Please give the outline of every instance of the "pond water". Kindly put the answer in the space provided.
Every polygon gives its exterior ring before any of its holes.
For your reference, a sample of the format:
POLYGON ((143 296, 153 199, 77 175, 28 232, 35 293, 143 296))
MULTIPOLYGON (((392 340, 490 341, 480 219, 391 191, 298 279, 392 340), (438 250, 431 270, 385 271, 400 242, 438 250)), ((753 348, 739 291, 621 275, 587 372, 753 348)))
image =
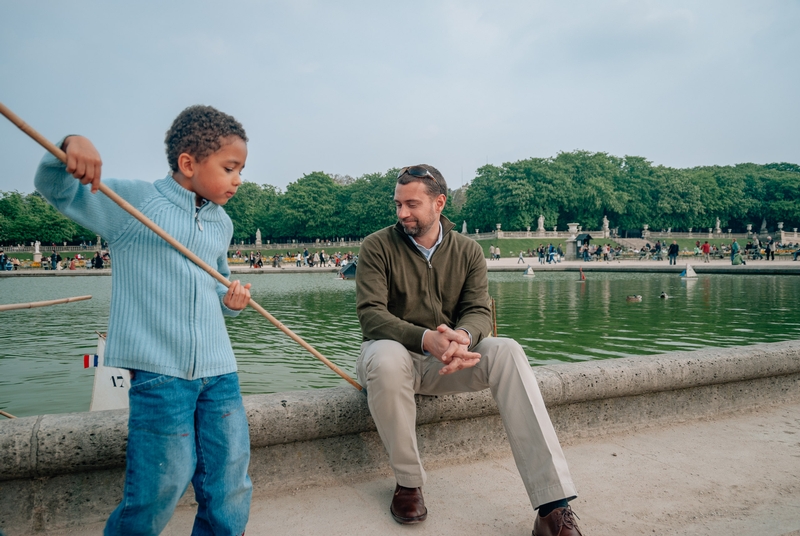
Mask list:
MULTIPOLYGON (((737 275, 702 275, 690 281, 668 274, 592 273, 581 283, 573 272, 543 273, 529 279, 517 273, 490 273, 490 292, 496 300, 498 333, 521 342, 534 365, 602 359, 710 347, 725 347, 800 338, 800 278, 789 276, 737 275), (627 302, 626 295, 643 295, 641 303, 627 302), (663 291, 671 298, 658 299, 663 291)), ((82 354, 96 352, 96 331, 105 332, 110 299, 111 277, 0 278, 0 303, 5 304, 91 294, 93 300, 57 306, 0 313, 0 409, 18 416, 88 410, 94 370, 83 368, 82 354)), ((242 281, 253 283, 253 297, 272 314, 353 377, 361 337, 355 310, 355 282, 336 279, 332 273, 318 274, 267 274, 242 276, 242 281)), ((238 362, 243 394, 252 394, 321 388, 347 384, 252 309, 227 322, 238 362)))

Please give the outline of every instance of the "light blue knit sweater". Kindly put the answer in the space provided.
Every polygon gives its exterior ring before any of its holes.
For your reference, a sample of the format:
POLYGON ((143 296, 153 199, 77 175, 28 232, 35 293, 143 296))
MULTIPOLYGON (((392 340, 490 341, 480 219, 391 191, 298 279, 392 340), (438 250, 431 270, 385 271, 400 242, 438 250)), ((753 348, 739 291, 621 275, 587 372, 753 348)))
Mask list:
MULTIPOLYGON (((231 373, 238 369, 222 315, 233 316, 239 313, 224 306, 222 301, 227 289, 101 193, 91 194, 89 186, 85 186, 66 172, 64 164, 48 153, 37 168, 35 188, 63 214, 100 235, 108 242, 113 264, 112 277, 112 295, 105 358, 105 365, 193 379, 231 373)), ((209 202, 197 212, 195 208, 195 194, 183 188, 171 176, 153 183, 104 178, 104 183, 180 242, 227 278, 230 274, 226 257, 233 230, 232 222, 221 206, 209 202)))

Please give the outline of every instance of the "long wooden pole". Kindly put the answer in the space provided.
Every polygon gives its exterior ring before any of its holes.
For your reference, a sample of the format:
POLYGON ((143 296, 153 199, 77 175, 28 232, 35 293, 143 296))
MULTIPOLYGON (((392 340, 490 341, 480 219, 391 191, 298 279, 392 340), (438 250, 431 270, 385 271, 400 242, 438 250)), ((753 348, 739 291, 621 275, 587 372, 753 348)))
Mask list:
POLYGON ((496 303, 494 298, 491 298, 492 320, 492 326, 493 336, 496 337, 498 336, 497 328, 496 311, 496 303))
POLYGON ((0 410, 0 415, 10 419, 15 419, 16 417, 4 411, 0 410))
POLYGON ((84 295, 86 296, 71 297, 67 298, 35 302, 0 305, 0 311, 25 309, 55 305, 91 299, 92 295, 84 295))
MULTIPOLYGON (((153 222, 115 192, 101 182, 99 190, 126 211, 206 272, 227 287, 231 286, 231 282, 153 222)), ((362 386, 300 337, 284 325, 251 298, 248 303, 252 307, 279 329, 285 333, 341 377, 357 389, 362 391, 362 386)), ((0 112, 13 123, 61 161, 66 163, 66 155, 62 150, 44 137, 31 127, 4 105, 0 102, 0 112)))

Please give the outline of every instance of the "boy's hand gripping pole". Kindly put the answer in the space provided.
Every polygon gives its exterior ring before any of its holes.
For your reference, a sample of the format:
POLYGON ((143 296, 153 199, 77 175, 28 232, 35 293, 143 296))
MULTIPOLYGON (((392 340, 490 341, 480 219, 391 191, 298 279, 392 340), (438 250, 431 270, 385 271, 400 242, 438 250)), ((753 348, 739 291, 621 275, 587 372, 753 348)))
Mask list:
MULTIPOLYGON (((230 288, 231 282, 153 222, 119 195, 101 182, 99 190, 126 211, 168 243, 178 251, 225 286, 230 288)), ((299 336, 289 329, 251 298, 248 304, 266 318, 274 325, 294 340, 337 374, 357 389, 361 391, 363 387, 299 336)), ((66 154, 60 149, 27 124, 4 105, 0 102, 0 113, 66 165, 66 154)))

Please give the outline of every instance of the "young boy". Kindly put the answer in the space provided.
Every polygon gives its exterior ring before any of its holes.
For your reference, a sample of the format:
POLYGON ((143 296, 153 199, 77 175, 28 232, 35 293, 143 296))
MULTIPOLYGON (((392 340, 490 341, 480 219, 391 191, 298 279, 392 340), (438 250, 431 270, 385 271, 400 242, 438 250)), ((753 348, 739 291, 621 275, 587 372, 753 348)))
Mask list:
MULTIPOLYGON (((42 159, 35 178, 36 189, 62 213, 106 239, 114 261, 105 365, 131 369, 130 404, 126 475, 122 500, 107 522, 104 534, 157 534, 162 531, 191 480, 198 505, 192 534, 243 534, 248 518, 252 487, 247 471, 249 460, 249 431, 236 373, 237 367, 223 317, 235 315, 249 303, 249 286, 236 281, 227 289, 103 195, 92 195, 99 187, 102 164, 97 150, 87 138, 69 135, 60 145, 67 155, 67 166, 48 154, 42 159)), ((192 106, 181 112, 166 135, 166 149, 171 175, 154 183, 109 179, 103 182, 227 278, 230 273, 225 256, 232 236, 232 222, 221 207, 236 193, 247 154, 245 129, 234 118, 208 106, 192 106)))

